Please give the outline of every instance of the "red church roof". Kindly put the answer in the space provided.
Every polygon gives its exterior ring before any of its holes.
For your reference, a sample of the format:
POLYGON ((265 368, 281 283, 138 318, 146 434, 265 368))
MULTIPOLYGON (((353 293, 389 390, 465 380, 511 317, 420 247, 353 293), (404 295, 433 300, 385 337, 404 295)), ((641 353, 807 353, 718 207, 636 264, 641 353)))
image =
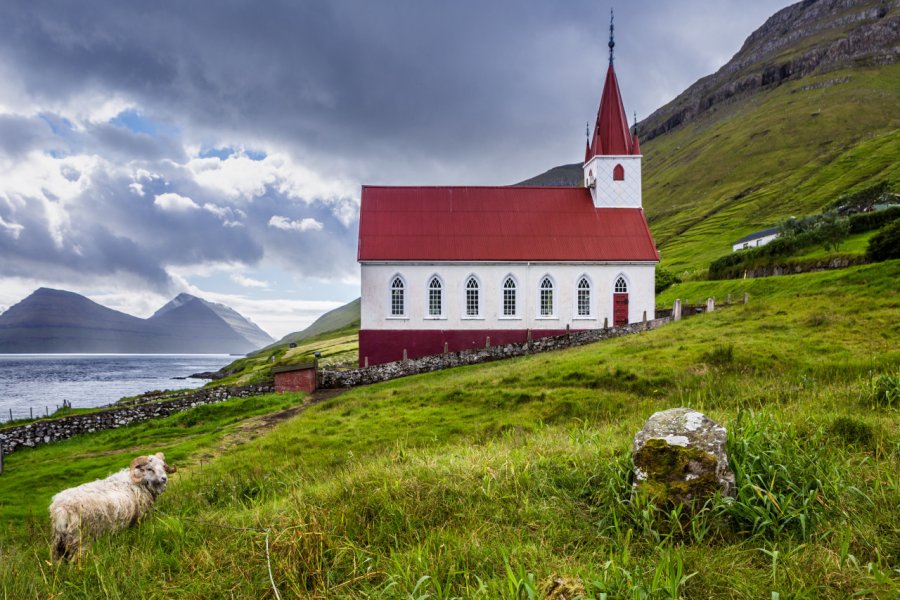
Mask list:
POLYGON ((596 155, 626 155, 639 154, 639 147, 636 148, 636 137, 630 132, 613 64, 610 62, 607 73, 590 148, 586 161, 596 155))
POLYGON ((576 187, 386 187, 364 186, 362 191, 358 253, 359 261, 658 261, 659 257, 642 210, 638 208, 594 208, 588 189, 576 187))

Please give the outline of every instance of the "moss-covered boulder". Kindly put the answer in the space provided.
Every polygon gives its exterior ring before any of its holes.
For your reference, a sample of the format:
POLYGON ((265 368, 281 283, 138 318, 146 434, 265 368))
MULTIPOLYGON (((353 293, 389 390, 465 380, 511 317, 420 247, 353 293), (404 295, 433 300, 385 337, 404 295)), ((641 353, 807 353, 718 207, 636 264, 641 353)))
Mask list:
POLYGON ((634 487, 644 491, 659 505, 691 504, 696 501, 703 501, 718 492, 730 496, 734 494, 735 478, 728 464, 726 452, 726 429, 695 410, 684 408, 676 408, 655 413, 635 437, 633 451, 635 470, 634 487))

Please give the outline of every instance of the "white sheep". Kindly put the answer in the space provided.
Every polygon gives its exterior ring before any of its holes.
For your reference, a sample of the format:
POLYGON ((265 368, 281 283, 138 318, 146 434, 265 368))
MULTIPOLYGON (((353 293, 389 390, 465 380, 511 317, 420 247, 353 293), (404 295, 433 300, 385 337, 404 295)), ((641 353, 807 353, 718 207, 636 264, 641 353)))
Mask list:
POLYGON ((136 523, 152 506, 157 498, 166 488, 169 473, 175 472, 176 468, 167 464, 162 453, 137 457, 131 462, 130 467, 101 480, 97 480, 64 490, 54 496, 49 508, 53 532, 52 551, 54 559, 71 558, 77 554, 86 541, 103 533, 123 529, 136 523))

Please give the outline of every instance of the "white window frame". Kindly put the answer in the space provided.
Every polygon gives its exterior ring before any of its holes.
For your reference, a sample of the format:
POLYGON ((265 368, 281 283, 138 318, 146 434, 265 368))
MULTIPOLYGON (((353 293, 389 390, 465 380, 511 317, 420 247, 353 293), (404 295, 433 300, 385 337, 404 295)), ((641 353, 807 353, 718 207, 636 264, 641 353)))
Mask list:
POLYGON ((631 287, 629 279, 624 273, 619 273, 614 277, 612 286, 613 290, 613 293, 629 293, 630 287, 631 287), (619 290, 617 285, 620 278, 625 285, 625 290, 619 290))
POLYGON ((576 278, 575 285, 573 316, 573 320, 596 320, 596 314, 594 309, 595 303, 595 287, 591 278, 585 272, 576 278), (579 287, 583 279, 587 283, 588 305, 588 313, 584 315, 580 314, 580 293, 583 288, 579 287))
POLYGON ((483 320, 483 301, 484 295, 483 293, 484 287, 480 278, 472 272, 463 279, 462 288, 462 305, 461 320, 483 320), (477 314, 469 314, 468 292, 469 290, 468 286, 470 281, 474 281, 476 285, 477 297, 477 314))
POLYGON ((409 320, 408 316, 409 296, 408 292, 409 288, 406 278, 400 273, 395 273, 388 279, 387 294, 387 314, 386 319, 391 320, 409 320), (394 283, 399 279, 401 284, 403 293, 403 299, 402 314, 394 314, 394 283))
POLYGON ((425 305, 424 318, 427 320, 446 320, 446 296, 445 292, 446 286, 442 277, 435 273, 428 277, 425 290, 425 305), (431 292, 433 291, 431 286, 433 281, 437 281, 438 286, 440 310, 439 314, 432 314, 431 299, 431 292))
POLYGON ((500 309, 498 319, 503 320, 521 320, 520 301, 520 284, 517 278, 511 272, 502 277, 501 282, 499 305, 500 309), (505 313, 506 305, 505 306, 507 288, 506 287, 507 280, 511 280, 513 284, 513 295, 514 311, 510 316, 505 313))
POLYGON ((538 288, 537 311, 536 320, 558 320, 557 308, 559 304, 558 292, 558 287, 554 278, 549 274, 545 274, 540 277, 537 288, 538 288), (543 294, 545 289, 543 286, 545 281, 550 282, 550 289, 551 310, 550 314, 544 314, 543 309, 543 294))

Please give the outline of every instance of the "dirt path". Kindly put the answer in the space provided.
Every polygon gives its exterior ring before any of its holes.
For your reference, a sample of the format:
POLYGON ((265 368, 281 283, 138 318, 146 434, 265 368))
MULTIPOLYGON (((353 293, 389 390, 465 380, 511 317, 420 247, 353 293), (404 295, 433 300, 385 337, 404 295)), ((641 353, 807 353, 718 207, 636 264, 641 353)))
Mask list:
POLYGON ((248 442, 269 431, 279 424, 301 413, 309 407, 341 395, 347 389, 323 389, 312 393, 303 404, 279 411, 249 418, 235 425, 233 430, 226 433, 223 437, 215 446, 196 456, 202 464, 224 453, 230 449, 248 442))
MULTIPOLYGON (((233 448, 248 442, 272 429, 279 424, 299 414, 309 407, 324 401, 329 400, 342 394, 347 389, 323 389, 315 392, 309 396, 303 404, 278 411, 248 418, 229 427, 229 429, 218 442, 195 455, 185 464, 179 466, 179 468, 188 469, 207 462, 233 448)), ((97 451, 88 451, 77 454, 74 458, 87 458, 117 455, 125 455, 132 456, 146 451, 146 445, 97 451)), ((183 441, 198 434, 187 434, 178 441, 183 441)), ((159 450, 166 451, 167 445, 159 445, 159 450)))

